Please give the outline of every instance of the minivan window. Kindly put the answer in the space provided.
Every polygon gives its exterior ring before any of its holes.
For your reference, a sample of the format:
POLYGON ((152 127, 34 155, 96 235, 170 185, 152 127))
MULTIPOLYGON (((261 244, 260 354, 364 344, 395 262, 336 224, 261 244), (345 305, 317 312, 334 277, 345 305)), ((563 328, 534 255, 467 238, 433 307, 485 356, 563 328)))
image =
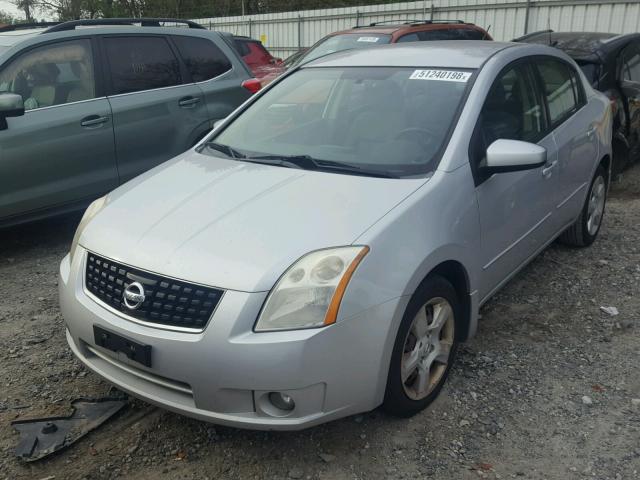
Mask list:
POLYGON ((577 110, 579 101, 576 97, 572 80, 569 68, 564 62, 551 58, 537 61, 537 66, 541 76, 548 106, 551 125, 562 121, 573 112, 577 110))
POLYGON ((173 39, 185 64, 191 76, 192 82, 199 82, 208 80, 223 74, 231 69, 231 63, 224 53, 210 40, 203 38, 180 36, 174 36, 173 39))
POLYGON ((181 84, 180 70, 178 61, 165 38, 152 36, 120 37, 108 37, 104 39, 110 70, 113 95, 172 86, 181 84))
MULTIPOLYGON (((322 161, 346 164, 395 176, 408 176, 424 173, 430 170, 445 144, 472 75, 471 70, 453 69, 443 70, 423 68, 367 67, 338 67, 332 68, 306 68, 291 75, 279 82, 251 105, 234 121, 218 135, 210 140, 216 143, 248 157, 263 156, 296 156, 305 155, 322 161)), ((212 150, 213 155, 221 154, 212 150)))
POLYGON ((332 53, 350 49, 356 49, 391 43, 391 35, 383 34, 359 33, 354 34, 346 34, 331 36, 326 38, 306 52, 307 53, 301 57, 298 63, 305 62, 332 53))
POLYGON ((94 70, 91 45, 90 41, 86 39, 59 42, 39 47, 29 50, 11 61, 0 73, 0 92, 10 92, 23 96, 25 111, 95 98, 95 87, 94 70))

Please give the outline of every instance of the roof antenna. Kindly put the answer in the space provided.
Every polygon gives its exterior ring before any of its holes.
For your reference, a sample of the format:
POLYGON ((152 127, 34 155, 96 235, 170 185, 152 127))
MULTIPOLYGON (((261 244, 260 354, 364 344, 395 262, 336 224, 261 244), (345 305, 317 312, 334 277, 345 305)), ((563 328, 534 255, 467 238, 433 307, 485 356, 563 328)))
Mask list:
POLYGON ((489 32, 491 28, 492 25, 490 23, 489 25, 485 31, 485 33, 483 35, 482 40, 486 40, 489 32))
POLYGON ((552 38, 551 33, 552 31, 550 25, 550 14, 549 12, 547 21, 548 25, 548 42, 549 46, 553 46, 552 43, 552 38))

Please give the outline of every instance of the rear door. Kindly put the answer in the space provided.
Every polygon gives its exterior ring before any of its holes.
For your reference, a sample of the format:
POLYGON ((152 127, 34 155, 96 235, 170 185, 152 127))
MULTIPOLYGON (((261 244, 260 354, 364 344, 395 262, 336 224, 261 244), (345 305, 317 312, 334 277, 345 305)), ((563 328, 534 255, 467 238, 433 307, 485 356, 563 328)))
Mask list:
POLYGON ((7 119, 8 129, 0 131, 0 219, 25 214, 37 214, 39 210, 50 208, 65 208, 101 195, 117 186, 117 180, 111 110, 102 90, 99 65, 95 56, 95 43, 88 37, 49 43, 23 51, 6 63, 0 71, 0 90, 19 94, 23 97, 26 112, 24 116, 7 119))
POLYGON ((582 207, 598 152, 598 146, 595 127, 595 122, 599 117, 599 106, 587 103, 583 86, 574 66, 556 57, 540 57, 535 63, 545 97, 549 120, 558 149, 558 162, 555 168, 559 177, 558 188, 554 195, 557 209, 556 228, 561 229, 572 223, 579 214, 582 207))
POLYGON ((203 95, 211 124, 218 120, 223 119, 232 112, 251 95, 250 91, 242 87, 242 82, 250 78, 250 76, 246 66, 235 50, 219 37, 208 38, 191 36, 173 35, 172 39, 181 55, 193 80, 203 95))
POLYGON ((640 154, 640 42, 634 40, 622 51, 622 68, 620 76, 621 87, 623 92, 625 107, 627 111, 627 124, 628 138, 630 145, 630 159, 636 159, 640 154))
POLYGON ((109 93, 108 98, 112 109, 119 180, 123 182, 183 152, 192 146, 209 127, 209 116, 202 92, 191 80, 185 66, 179 60, 179 55, 165 35, 115 35, 101 37, 107 73, 109 93))

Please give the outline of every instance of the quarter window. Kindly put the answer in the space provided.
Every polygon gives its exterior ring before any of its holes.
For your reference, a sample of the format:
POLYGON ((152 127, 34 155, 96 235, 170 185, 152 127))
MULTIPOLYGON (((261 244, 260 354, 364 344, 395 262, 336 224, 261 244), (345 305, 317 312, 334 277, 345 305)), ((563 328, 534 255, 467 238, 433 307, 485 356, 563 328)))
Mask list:
POLYGON ((223 74, 231 69, 231 63, 224 53, 211 41, 207 39, 201 38, 181 36, 175 36, 173 38, 192 78, 192 81, 197 82, 205 81, 223 74))
POLYGON ((540 73, 548 106, 550 121, 552 125, 560 123, 578 109, 579 101, 577 97, 574 82, 573 82, 570 68, 563 62, 555 59, 549 58, 537 62, 537 66, 540 73))
POLYGON ((8 92, 18 94, 23 97, 25 110, 29 110, 85 100, 95 98, 95 83, 91 44, 89 40, 82 39, 51 44, 30 50, 11 62, 0 74, 0 92, 8 92))
POLYGON ((180 70, 178 61, 165 38, 161 37, 112 37, 105 39, 106 52, 110 68, 113 94, 120 94, 173 86, 181 84, 180 70))

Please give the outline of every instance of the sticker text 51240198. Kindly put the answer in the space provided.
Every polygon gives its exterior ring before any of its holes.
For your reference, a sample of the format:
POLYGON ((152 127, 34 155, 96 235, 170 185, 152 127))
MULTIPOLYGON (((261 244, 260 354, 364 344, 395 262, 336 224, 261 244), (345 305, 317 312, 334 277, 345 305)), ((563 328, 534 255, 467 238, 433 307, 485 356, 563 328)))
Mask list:
POLYGON ((471 72, 447 70, 439 70, 429 69, 427 70, 416 70, 411 74, 410 79, 429 80, 440 81, 459 82, 466 83, 471 76, 471 72))

